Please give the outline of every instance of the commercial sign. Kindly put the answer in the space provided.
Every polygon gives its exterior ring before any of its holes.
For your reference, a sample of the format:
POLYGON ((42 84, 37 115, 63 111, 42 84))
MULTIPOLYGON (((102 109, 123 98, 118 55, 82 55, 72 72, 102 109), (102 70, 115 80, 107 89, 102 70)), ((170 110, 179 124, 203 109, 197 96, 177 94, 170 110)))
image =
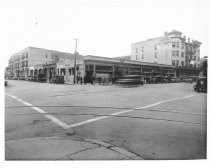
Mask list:
POLYGON ((172 47, 172 42, 168 40, 170 39, 166 36, 162 38, 161 39, 161 44, 160 42, 157 46, 157 49, 160 50, 171 49, 172 47))
POLYGON ((157 48, 158 50, 171 49, 172 47, 172 42, 164 42, 159 44, 158 43, 157 48))

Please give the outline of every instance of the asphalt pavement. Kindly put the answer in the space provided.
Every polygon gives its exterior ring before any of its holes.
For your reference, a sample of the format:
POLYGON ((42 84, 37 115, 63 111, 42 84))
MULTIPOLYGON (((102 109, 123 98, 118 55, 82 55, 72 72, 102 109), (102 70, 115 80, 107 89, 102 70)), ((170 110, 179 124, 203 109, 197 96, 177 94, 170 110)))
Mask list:
POLYGON ((130 160, 135 159, 139 160, 144 159, 202 159, 206 158, 206 115, 207 95, 203 93, 197 93, 193 91, 193 84, 185 83, 159 84, 150 84, 137 87, 121 87, 114 85, 61 85, 45 83, 39 83, 23 81, 15 81, 9 80, 8 85, 5 89, 5 154, 6 160, 119 160, 123 159, 130 160))

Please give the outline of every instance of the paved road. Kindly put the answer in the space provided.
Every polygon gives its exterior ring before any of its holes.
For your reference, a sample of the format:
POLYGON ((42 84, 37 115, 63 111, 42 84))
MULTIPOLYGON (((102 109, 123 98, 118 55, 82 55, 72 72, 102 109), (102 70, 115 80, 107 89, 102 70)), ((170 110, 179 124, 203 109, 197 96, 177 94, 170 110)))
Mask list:
POLYGON ((128 88, 116 86, 82 85, 61 85, 20 81, 9 81, 9 85, 5 90, 5 135, 6 141, 47 136, 54 136, 67 137, 73 139, 87 138, 100 140, 126 149, 140 156, 145 159, 191 159, 206 158, 206 94, 193 92, 193 85, 184 83, 172 84, 145 85, 141 87, 136 87, 128 88))

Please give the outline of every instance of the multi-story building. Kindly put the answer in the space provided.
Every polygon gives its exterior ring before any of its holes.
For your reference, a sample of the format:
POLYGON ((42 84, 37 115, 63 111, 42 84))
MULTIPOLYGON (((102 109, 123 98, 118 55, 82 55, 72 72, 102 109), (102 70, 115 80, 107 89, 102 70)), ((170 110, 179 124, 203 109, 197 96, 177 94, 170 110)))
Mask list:
POLYGON ((26 78, 30 75, 34 75, 35 74, 30 74, 35 68, 37 66, 49 64, 53 64, 63 59, 68 58, 74 59, 74 55, 69 53, 61 52, 39 48, 32 47, 28 47, 11 56, 9 60, 9 65, 8 67, 9 75, 14 78, 26 78))
POLYGON ((200 42, 192 40, 191 42, 189 37, 186 41, 186 36, 182 36, 182 32, 181 32, 174 30, 170 32, 169 33, 165 32, 163 37, 160 37, 132 44, 131 47, 131 60, 137 60, 143 62, 171 65, 177 67, 189 67, 200 68, 200 42))

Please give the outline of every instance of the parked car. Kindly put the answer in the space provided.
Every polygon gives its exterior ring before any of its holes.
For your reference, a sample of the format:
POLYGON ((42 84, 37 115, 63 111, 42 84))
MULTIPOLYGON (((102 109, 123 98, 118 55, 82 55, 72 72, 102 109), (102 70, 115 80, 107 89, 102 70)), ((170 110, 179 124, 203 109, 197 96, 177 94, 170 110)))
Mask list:
POLYGON ((55 75, 55 77, 54 75, 50 81, 52 83, 60 84, 64 84, 64 76, 55 75))
POLYGON ((37 80, 39 82, 46 82, 47 80, 46 76, 43 74, 39 74, 37 80))
POLYGON ((18 80, 26 80, 25 76, 19 76, 18 80))
POLYGON ((207 93, 207 78, 205 77, 199 77, 195 85, 194 86, 194 91, 198 92, 202 92, 207 93))
POLYGON ((5 80, 5 86, 9 85, 8 84, 8 81, 5 80))
POLYGON ((189 83, 193 83, 193 79, 189 77, 187 77, 183 79, 184 82, 189 83))

